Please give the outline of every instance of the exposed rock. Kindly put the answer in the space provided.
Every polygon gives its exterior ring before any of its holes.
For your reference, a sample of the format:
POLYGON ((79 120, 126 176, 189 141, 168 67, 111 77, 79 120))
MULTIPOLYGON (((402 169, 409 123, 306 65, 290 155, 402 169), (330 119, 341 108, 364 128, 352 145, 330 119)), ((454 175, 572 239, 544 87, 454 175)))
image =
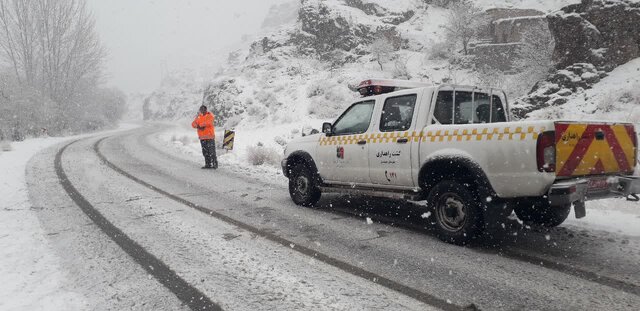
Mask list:
POLYGON ((497 40, 498 37, 496 33, 496 22, 501 20, 514 19, 525 17, 537 17, 544 16, 543 12, 537 10, 527 9, 494 8, 485 11, 486 16, 489 23, 488 23, 486 28, 480 30, 479 37, 485 38, 492 39, 494 43, 502 43, 515 42, 520 40, 509 41, 497 40))
POLYGON ((514 65, 520 56, 519 52, 522 42, 527 40, 526 33, 534 29, 544 32, 550 36, 546 18, 542 12, 536 10, 522 9, 490 9, 485 12, 486 19, 488 23, 486 27, 482 27, 479 34, 480 40, 472 45, 470 53, 476 55, 475 63, 477 68, 488 68, 505 72, 513 70, 514 65))
POLYGON ((367 1, 361 0, 344 0, 346 5, 356 8, 362 11, 368 15, 372 15, 383 18, 382 21, 389 24, 398 25, 402 23, 407 21, 415 15, 415 12, 411 10, 404 12, 391 12, 385 8, 374 2, 367 1))
POLYGON ((264 37, 260 40, 256 41, 252 44, 250 48, 252 53, 260 54, 265 53, 282 46, 283 44, 268 37, 264 37))
POLYGON ((345 0, 345 4, 352 7, 362 10, 364 12, 369 15, 383 16, 386 10, 375 3, 366 3, 361 0, 345 0))
POLYGON ((382 16, 379 20, 390 25, 377 26, 350 22, 343 12, 334 10, 321 1, 311 0, 303 0, 299 13, 300 30, 292 33, 287 45, 296 46, 302 55, 321 55, 331 51, 340 50, 358 54, 362 47, 371 44, 379 35, 383 35, 394 44, 394 47, 399 48, 404 42, 394 25, 401 23, 411 18, 415 13, 411 11, 398 13, 389 11, 375 4, 369 6, 360 0, 348 1, 351 5, 370 13, 382 16))
POLYGON ((237 85, 235 79, 225 79, 211 84, 205 89, 203 101, 209 108, 209 110, 213 112, 216 117, 216 123, 220 124, 224 124, 231 118, 239 115, 245 112, 246 108, 246 104, 239 101, 236 97, 242 92, 242 88, 237 85))
POLYGON ((549 33, 548 23, 544 15, 535 16, 501 19, 497 20, 492 23, 493 29, 493 37, 494 43, 510 43, 522 41, 524 35, 528 30, 533 28, 538 29, 544 29, 547 34, 549 33))
POLYGON ((533 111, 551 106, 558 106, 568 102, 568 98, 579 91, 590 88, 606 76, 605 72, 597 69, 594 65, 586 63, 578 63, 557 71, 551 75, 544 81, 538 82, 527 96, 520 98, 514 102, 512 112, 515 117, 520 118, 524 118, 529 113, 533 111))
POLYGON ((520 44, 518 43, 507 43, 503 44, 477 44, 474 49, 476 67, 486 67, 496 69, 505 72, 511 70, 514 61, 517 55, 520 44))
POLYGON ((559 69, 575 63, 590 63, 609 71, 620 65, 640 56, 640 31, 638 31, 640 23, 640 3, 628 0, 584 0, 580 3, 568 6, 557 12, 548 15, 549 27, 555 38, 556 46, 554 53, 554 58, 559 69))

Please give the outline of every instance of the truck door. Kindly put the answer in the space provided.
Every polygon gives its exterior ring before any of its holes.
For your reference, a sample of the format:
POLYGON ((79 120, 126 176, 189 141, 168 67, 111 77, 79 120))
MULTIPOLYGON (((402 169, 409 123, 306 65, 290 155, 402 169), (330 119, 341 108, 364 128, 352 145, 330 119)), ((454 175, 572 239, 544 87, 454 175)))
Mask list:
POLYGON ((352 104, 333 125, 332 134, 321 138, 318 148, 319 166, 320 174, 324 181, 328 183, 351 183, 366 184, 370 183, 368 154, 369 146, 365 138, 365 134, 370 126, 375 105, 375 100, 371 100, 352 104))
POLYGON ((369 152, 370 176, 372 184, 406 187, 414 187, 412 172, 411 151, 414 146, 413 139, 416 134, 414 130, 416 121, 415 113, 418 96, 414 94, 385 98, 379 122, 374 123, 375 127, 371 131, 369 152))

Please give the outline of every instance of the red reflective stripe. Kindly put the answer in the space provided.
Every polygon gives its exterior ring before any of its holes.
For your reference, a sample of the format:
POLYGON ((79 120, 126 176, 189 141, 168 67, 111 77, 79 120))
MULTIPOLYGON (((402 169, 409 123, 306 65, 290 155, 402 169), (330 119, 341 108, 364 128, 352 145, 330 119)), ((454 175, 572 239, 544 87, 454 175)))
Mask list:
POLYGON ((610 149, 613 153, 619 167, 619 171, 626 172, 630 170, 631 168, 627 160, 626 155, 615 134, 610 126, 606 126, 602 128, 606 135, 606 139, 610 147, 610 149))
POLYGON ((636 166, 638 151, 638 139, 637 134, 633 125, 625 125, 625 128, 631 140, 634 145, 634 161, 631 166, 633 168, 637 167, 636 166))
POLYGON ((593 140, 594 139, 589 140, 584 138, 588 135, 594 136, 595 131, 597 128, 596 126, 590 125, 585 130, 579 141, 574 148, 571 154, 564 165, 561 170, 557 175, 560 176, 571 176, 572 174, 581 162, 593 140))
POLYGON ((598 159, 598 160, 594 166, 591 171, 591 174, 604 174, 605 172, 606 171, 602 162, 601 159, 598 159))

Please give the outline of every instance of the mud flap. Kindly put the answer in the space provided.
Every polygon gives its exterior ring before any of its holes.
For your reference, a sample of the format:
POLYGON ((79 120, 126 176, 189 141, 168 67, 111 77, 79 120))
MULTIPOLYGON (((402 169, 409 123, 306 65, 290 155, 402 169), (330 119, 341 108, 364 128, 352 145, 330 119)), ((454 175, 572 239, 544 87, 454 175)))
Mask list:
POLYGON ((577 219, 578 219, 586 217, 586 209, 585 202, 583 201, 577 201, 573 203, 576 220, 577 219))

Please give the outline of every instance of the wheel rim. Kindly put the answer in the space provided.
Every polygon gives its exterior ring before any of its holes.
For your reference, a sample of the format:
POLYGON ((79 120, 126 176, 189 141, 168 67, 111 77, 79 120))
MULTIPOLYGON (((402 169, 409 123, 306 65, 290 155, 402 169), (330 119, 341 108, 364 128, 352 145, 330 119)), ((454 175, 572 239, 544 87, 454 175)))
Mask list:
POLYGON ((305 176, 298 176, 296 180, 296 191, 300 194, 304 196, 305 195, 308 193, 309 185, 309 179, 305 176))
POLYGON ((466 206, 460 196, 454 193, 446 193, 440 196, 436 209, 438 215, 438 219, 441 225, 447 230, 454 232, 460 231, 464 226, 467 220, 466 213, 466 206))

